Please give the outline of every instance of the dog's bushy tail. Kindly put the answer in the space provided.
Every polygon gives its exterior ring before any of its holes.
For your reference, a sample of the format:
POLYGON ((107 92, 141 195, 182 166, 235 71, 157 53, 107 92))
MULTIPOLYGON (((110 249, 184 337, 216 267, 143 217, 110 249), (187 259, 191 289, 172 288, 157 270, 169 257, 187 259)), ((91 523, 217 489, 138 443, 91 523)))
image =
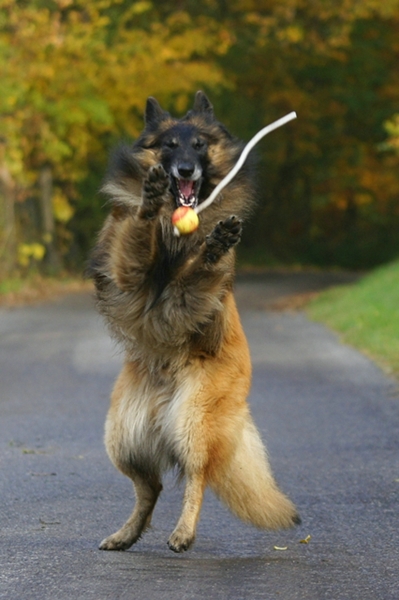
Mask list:
POLYGON ((301 523, 300 518, 294 505, 279 489, 273 477, 262 441, 253 422, 249 419, 245 424, 242 434, 233 455, 226 465, 214 475, 209 483, 214 492, 229 508, 235 515, 244 521, 262 529, 273 529, 288 528, 301 523))

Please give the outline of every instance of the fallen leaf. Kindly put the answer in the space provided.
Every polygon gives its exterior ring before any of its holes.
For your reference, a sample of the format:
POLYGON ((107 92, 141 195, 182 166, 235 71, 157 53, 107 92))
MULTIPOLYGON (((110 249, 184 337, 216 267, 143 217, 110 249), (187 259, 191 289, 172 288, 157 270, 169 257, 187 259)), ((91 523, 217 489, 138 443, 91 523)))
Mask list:
POLYGON ((43 519, 39 518, 39 522, 43 525, 54 525, 61 524, 60 522, 56 521, 44 521, 43 519))
POLYGON ((307 537, 299 541, 299 543, 306 544, 308 544, 311 539, 311 535, 308 535, 307 537))

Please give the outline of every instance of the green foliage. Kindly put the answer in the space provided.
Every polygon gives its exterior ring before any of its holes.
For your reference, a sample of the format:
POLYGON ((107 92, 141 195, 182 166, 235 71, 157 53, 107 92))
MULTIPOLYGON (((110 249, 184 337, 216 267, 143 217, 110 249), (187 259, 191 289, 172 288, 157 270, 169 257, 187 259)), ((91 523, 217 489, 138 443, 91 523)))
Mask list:
MULTIPOLYGON (((391 2, 380 11, 375 3, 365 2, 336 3, 332 2, 299 3, 294 0, 283 5, 291 7, 284 11, 282 2, 266 17, 260 10, 241 16, 242 20, 234 23, 238 42, 223 59, 223 65, 240 90, 239 113, 252 118, 251 131, 292 110, 297 110, 298 120, 266 139, 259 148, 261 203, 247 237, 248 244, 261 248, 265 243, 275 258, 284 261, 361 268, 379 264, 399 254, 399 195, 398 158, 380 149, 386 135, 383 124, 395 111, 394 97, 399 88, 398 69, 398 2, 391 2), (244 21, 250 18, 250 27, 244 32, 244 21)), ((234 122, 236 107, 222 99, 229 113, 229 121, 234 122)))
MULTIPOLYGON (((79 187, 85 179, 92 180, 91 166, 102 161, 118 136, 136 136, 142 127, 142 112, 147 95, 153 94, 183 108, 191 91, 206 81, 210 87, 223 84, 222 72, 212 59, 227 50, 230 40, 221 34, 220 27, 213 21, 204 17, 194 21, 187 12, 175 10, 160 21, 150 2, 125 3, 108 0, 69 0, 37 1, 0 0, 0 61, 2 76, 2 87, 0 95, 0 127, 4 149, 0 158, 0 168, 12 185, 8 186, 9 202, 15 203, 40 196, 40 174, 44 168, 51 168, 52 181, 74 209, 76 220, 92 205, 92 200, 79 196, 79 187), (143 20, 150 12, 154 15, 143 28, 143 20)), ((66 221, 58 220, 58 250, 66 254, 68 235, 66 221)), ((18 227, 21 242, 32 236, 22 221, 18 227)), ((40 232, 36 232, 36 238, 28 243, 41 243, 40 232)))
POLYGON ((194 92, 201 87, 210 93, 217 114, 232 132, 247 140, 263 126, 295 109, 299 119, 265 139, 256 150, 259 156, 259 208, 244 238, 245 253, 266 256, 270 260, 356 267, 374 266, 399 254, 399 167, 397 100, 399 92, 399 0, 233 0, 173 1, 90 0, 0 0, 0 66, 2 75, 0 95, 0 198, 15 215, 14 243, 5 242, 8 235, 0 232, 0 256, 17 250, 19 243, 44 244, 37 211, 21 206, 40 202, 39 180, 42 169, 50 166, 52 174, 58 251, 70 266, 84 258, 103 217, 103 199, 97 194, 106 166, 106 156, 119 138, 132 139, 140 133, 146 97, 154 94, 169 111, 182 115, 188 107, 194 92))
POLYGON ((364 352, 377 361, 387 371, 399 374, 399 261, 378 269, 354 285, 336 288, 326 291, 310 304, 307 311, 311 318, 324 323, 341 334, 343 340, 364 352))

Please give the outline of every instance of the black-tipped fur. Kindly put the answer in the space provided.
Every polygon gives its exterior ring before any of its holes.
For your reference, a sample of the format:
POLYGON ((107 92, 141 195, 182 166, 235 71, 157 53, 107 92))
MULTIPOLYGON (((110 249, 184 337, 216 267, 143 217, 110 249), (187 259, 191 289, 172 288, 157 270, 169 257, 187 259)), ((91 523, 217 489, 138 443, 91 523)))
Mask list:
MULTIPOLYGON (((160 302, 172 302, 172 296, 178 292, 183 273, 189 272, 190 285, 185 284, 186 295, 192 289, 197 298, 194 311, 191 300, 189 326, 184 322, 180 299, 170 314, 175 314, 175 326, 170 339, 185 344, 189 340, 210 350, 210 343, 197 334, 205 328, 209 331, 209 323, 219 321, 218 313, 206 290, 214 279, 223 281, 216 298, 219 303, 227 290, 231 288, 234 272, 234 246, 239 242, 243 221, 252 209, 254 192, 251 161, 247 161, 235 178, 209 208, 201 213, 199 229, 193 234, 179 238, 175 236, 171 222, 172 213, 180 203, 202 203, 215 187, 234 166, 243 148, 243 143, 229 134, 214 116, 212 105, 203 92, 197 92, 193 108, 180 120, 172 118, 153 97, 147 100, 145 129, 132 147, 124 144, 114 153, 103 189, 110 198, 111 212, 93 251, 89 270, 96 283, 99 310, 105 315, 113 333, 118 339, 131 346, 137 334, 132 330, 126 335, 125 314, 146 315, 160 302), (191 180, 184 179, 192 168, 191 180), (151 232, 144 223, 151 220, 151 232), (140 284, 140 294, 133 293, 140 284)), ((164 327, 165 343, 168 336, 164 327)), ((220 336, 209 336, 216 341, 220 336)))
POLYGON ((244 146, 215 119, 211 103, 202 92, 198 92, 192 109, 181 120, 173 119, 152 97, 147 101, 145 130, 131 147, 123 146, 115 156, 103 190, 110 198, 111 210, 92 255, 92 273, 96 286, 98 306, 125 352, 125 362, 114 388, 106 424, 105 440, 108 453, 115 466, 134 482, 136 505, 130 517, 120 530, 105 539, 100 547, 105 550, 124 550, 137 541, 149 525, 161 488, 162 474, 171 467, 177 467, 186 480, 181 516, 167 543, 174 552, 186 551, 194 541, 205 486, 210 486, 238 517, 258 527, 267 528, 291 527, 297 520, 295 507, 276 486, 258 433, 252 421, 246 400, 250 386, 251 366, 248 346, 240 322, 232 291, 235 263, 235 248, 241 237, 242 223, 254 203, 250 163, 246 164, 213 204, 200 213, 200 227, 189 235, 175 236, 172 215, 177 206, 199 206, 236 163, 244 146))

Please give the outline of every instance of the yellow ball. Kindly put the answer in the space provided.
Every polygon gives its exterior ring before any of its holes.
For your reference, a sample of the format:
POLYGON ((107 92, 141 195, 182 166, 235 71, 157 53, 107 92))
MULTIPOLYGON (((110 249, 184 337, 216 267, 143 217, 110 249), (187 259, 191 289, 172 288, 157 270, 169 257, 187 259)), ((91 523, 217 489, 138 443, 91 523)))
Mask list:
POLYGON ((179 233, 183 235, 188 234, 194 232, 198 228, 199 224, 199 219, 197 213, 190 207, 185 206, 181 206, 175 210, 172 216, 172 224, 178 229, 179 233))

